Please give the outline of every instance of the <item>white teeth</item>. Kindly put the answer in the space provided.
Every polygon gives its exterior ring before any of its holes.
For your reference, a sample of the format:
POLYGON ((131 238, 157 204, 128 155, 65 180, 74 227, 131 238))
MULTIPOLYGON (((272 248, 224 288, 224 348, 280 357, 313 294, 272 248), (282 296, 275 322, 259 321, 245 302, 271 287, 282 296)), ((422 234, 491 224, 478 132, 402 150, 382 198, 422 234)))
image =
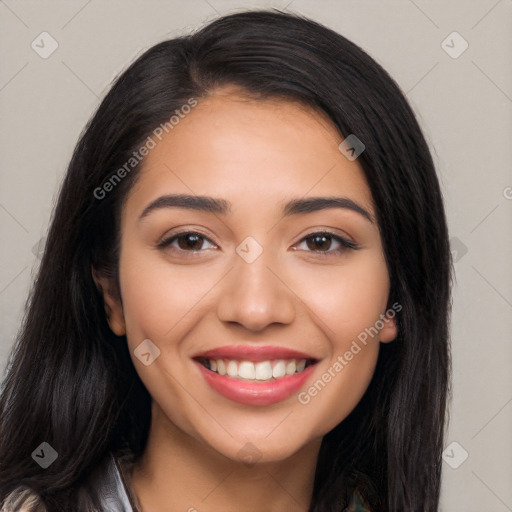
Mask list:
POLYGON ((242 361, 239 366, 238 371, 238 376, 245 379, 255 379, 256 373, 255 367, 254 363, 247 361, 242 361))
POLYGON ((267 381, 292 375, 303 371, 306 366, 306 359, 296 360, 272 360, 257 362, 220 359, 211 359, 204 364, 211 370, 223 376, 248 380, 267 381))
POLYGON ((272 371, 273 378, 277 378, 282 377, 286 374, 286 362, 282 360, 279 360, 275 365, 272 371))
POLYGON ((229 361, 227 367, 226 371, 228 376, 233 377, 239 376, 238 375, 238 370, 237 363, 234 361, 229 361))
POLYGON ((291 375, 295 373, 296 371, 296 366, 295 361, 291 361, 286 364, 286 373, 287 375, 291 375))
POLYGON ((219 359, 219 360, 216 361, 217 365, 217 372, 221 375, 226 375, 226 370, 225 366, 224 361, 219 359))
POLYGON ((271 365, 269 361, 263 361, 265 362, 260 362, 255 365, 256 376, 255 374, 256 381, 257 380, 269 380, 272 376, 272 369, 271 365))

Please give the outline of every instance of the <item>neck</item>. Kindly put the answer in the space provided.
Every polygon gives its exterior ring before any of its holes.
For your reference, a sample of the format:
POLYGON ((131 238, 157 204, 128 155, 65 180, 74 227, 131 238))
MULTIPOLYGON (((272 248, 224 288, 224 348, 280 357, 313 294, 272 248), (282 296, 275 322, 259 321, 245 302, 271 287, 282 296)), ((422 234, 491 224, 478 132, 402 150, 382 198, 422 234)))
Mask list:
POLYGON ((321 439, 308 444, 287 459, 274 462, 247 464, 237 461, 233 461, 180 430, 168 420, 163 420, 164 415, 161 411, 153 416, 149 436, 144 454, 134 467, 130 476, 132 490, 136 497, 141 512, 231 512, 308 512, 311 500, 316 466, 321 439))

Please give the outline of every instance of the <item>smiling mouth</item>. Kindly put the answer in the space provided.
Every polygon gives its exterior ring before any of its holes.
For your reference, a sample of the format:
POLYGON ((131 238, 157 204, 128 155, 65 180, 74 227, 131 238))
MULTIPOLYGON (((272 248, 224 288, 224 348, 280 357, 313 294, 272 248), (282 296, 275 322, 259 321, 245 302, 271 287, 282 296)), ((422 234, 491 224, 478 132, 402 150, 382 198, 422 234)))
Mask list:
POLYGON ((211 358, 200 357, 195 359, 207 369, 222 376, 245 381, 260 382, 266 382, 279 380, 302 372, 307 368, 317 362, 315 359, 279 359, 260 361, 241 360, 222 358, 215 359, 211 358))

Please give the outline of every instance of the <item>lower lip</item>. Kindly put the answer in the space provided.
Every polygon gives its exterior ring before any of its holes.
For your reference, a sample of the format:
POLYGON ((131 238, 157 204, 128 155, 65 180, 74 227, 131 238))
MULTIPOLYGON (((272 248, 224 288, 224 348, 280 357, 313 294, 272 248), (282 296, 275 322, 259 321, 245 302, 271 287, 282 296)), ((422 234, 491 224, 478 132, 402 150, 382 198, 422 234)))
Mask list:
POLYGON ((273 404, 285 400, 298 391, 314 370, 314 365, 310 365, 301 372, 271 381, 249 381, 223 376, 206 368, 200 363, 195 361, 209 386, 217 392, 227 398, 240 403, 258 406, 263 406, 273 404))

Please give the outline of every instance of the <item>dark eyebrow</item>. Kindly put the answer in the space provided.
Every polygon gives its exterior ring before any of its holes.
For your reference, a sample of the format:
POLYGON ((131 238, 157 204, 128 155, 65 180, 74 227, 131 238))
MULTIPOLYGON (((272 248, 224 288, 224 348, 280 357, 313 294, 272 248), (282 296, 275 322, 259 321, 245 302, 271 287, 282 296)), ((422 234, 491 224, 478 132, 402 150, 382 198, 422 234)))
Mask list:
POLYGON ((181 194, 160 196, 148 205, 143 211, 139 218, 139 220, 146 216, 151 212, 158 209, 176 207, 218 214, 228 214, 231 210, 231 205, 228 201, 205 196, 201 196, 181 194))
POLYGON ((286 203, 283 210, 283 215, 286 216, 305 213, 310 213, 329 208, 337 208, 348 209, 356 212, 366 218, 369 222, 374 223, 371 214, 361 206, 352 200, 344 197, 312 197, 314 198, 299 199, 293 200, 286 203))
MULTIPOLYGON (((229 214, 231 211, 231 203, 225 200, 206 196, 201 196, 181 194, 161 196, 149 204, 140 215, 139 220, 145 217, 151 212, 158 209, 175 207, 200 211, 217 214, 229 214)), ((337 208, 348 209, 357 212, 373 224, 373 218, 368 211, 350 199, 342 197, 312 197, 314 198, 296 199, 286 202, 283 208, 283 216, 286 217, 298 214, 311 213, 321 210, 331 208, 337 208)))

